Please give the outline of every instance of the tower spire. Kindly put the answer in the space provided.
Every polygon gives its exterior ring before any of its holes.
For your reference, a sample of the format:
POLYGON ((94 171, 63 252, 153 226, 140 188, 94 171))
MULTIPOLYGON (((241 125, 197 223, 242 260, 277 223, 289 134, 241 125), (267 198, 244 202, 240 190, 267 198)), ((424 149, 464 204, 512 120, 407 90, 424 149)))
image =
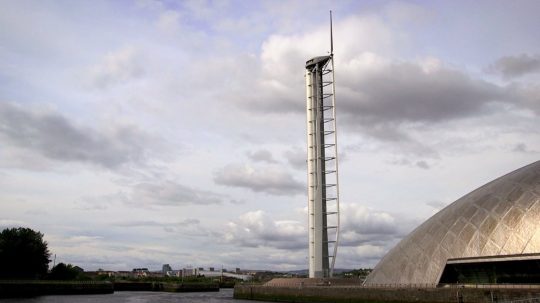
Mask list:
POLYGON ((332 10, 330 10, 330 55, 333 56, 333 34, 332 17, 332 10))
POLYGON ((337 140, 335 110, 335 97, 333 49, 332 16, 330 10, 330 55, 315 57, 307 61, 305 66, 306 90, 307 138, 307 157, 309 248, 309 278, 323 278, 332 277, 338 247, 340 222, 339 213, 339 194, 337 140))

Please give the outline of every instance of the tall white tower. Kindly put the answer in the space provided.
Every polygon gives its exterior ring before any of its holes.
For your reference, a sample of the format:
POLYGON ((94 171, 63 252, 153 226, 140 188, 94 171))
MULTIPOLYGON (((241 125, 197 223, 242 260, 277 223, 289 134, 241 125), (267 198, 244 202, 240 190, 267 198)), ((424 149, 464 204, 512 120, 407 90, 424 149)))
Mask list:
POLYGON ((305 74, 306 84, 307 141, 308 193, 309 233, 309 278, 323 278, 332 277, 337 252, 339 237, 339 190, 337 140, 335 109, 335 94, 334 71, 332 25, 332 15, 330 11, 330 30, 331 50, 330 55, 316 57, 307 61, 305 74))

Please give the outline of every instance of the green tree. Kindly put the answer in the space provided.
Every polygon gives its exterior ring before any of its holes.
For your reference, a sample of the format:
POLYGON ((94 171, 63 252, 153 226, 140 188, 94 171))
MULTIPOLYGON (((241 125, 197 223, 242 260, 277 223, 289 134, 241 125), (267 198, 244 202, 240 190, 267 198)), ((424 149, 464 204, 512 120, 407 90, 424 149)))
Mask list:
POLYGON ((59 263, 54 267, 51 270, 51 271, 48 276, 48 279, 53 280, 74 280, 78 278, 80 276, 82 276, 82 269, 77 267, 70 264, 59 263))
POLYGON ((29 228, 8 228, 3 230, 0 234, 0 279, 38 279, 45 276, 47 273, 50 254, 48 250, 47 244, 43 239, 43 234, 35 231, 29 228))

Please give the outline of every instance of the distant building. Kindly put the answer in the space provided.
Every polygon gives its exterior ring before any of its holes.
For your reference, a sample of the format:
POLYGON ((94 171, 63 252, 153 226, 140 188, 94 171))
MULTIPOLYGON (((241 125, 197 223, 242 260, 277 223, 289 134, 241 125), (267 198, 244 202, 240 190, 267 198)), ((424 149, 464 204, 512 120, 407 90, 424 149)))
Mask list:
POLYGON ((173 270, 169 264, 163 264, 161 270, 155 271, 151 271, 147 268, 134 268, 130 271, 108 271, 101 269, 95 272, 87 272, 87 274, 93 276, 106 275, 110 277, 123 278, 139 278, 162 277, 197 277, 201 276, 208 277, 225 277, 239 279, 246 281, 253 279, 253 273, 242 273, 240 268, 236 268, 234 272, 232 271, 228 272, 224 269, 221 271, 216 271, 214 267, 209 267, 207 271, 200 267, 192 267, 188 265, 188 267, 178 270, 173 270))
POLYGON ((134 272, 147 272, 149 271, 148 268, 135 268, 131 271, 134 272))
POLYGON ((230 273, 225 271, 221 272, 222 271, 212 271, 208 270, 210 271, 202 271, 198 272, 198 276, 203 276, 209 278, 225 277, 244 280, 244 281, 248 281, 253 279, 253 275, 251 274, 230 273))
POLYGON ((166 271, 165 275, 171 277, 181 277, 182 275, 182 270, 172 270, 167 272, 166 271))
POLYGON ((159 278, 163 277, 166 275, 162 272, 160 271, 156 271, 154 272, 148 272, 146 276, 148 277, 159 278))
POLYGON ((113 271, 107 271, 100 268, 96 273, 98 275, 106 275, 110 277, 110 276, 114 276, 115 272, 113 271))
POLYGON ((117 271, 119 272, 114 272, 113 276, 118 277, 126 277, 124 278, 130 277, 134 277, 134 273, 129 271, 117 271))
POLYGON ((185 268, 183 269, 182 270, 182 277, 195 277, 199 275, 199 269, 197 268, 185 268))
POLYGON ((167 273, 168 272, 172 271, 172 269, 170 265, 168 264, 163 264, 162 267, 162 272, 165 276, 167 273))
POLYGON ((134 268, 132 271, 134 277, 145 277, 149 276, 149 272, 148 268, 134 268))

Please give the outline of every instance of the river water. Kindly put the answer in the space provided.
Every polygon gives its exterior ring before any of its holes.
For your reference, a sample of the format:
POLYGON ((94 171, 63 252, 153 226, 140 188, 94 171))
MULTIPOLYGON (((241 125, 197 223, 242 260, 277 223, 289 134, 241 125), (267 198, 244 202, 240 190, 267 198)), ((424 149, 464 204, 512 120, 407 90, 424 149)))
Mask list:
POLYGON ((32 298, 0 299, 1 303, 12 303, 16 302, 21 303, 110 303, 169 303, 173 302, 192 303, 206 302, 213 303, 252 303, 257 301, 241 300, 233 299, 233 289, 222 289, 218 292, 175 293, 161 292, 140 292, 118 291, 113 294, 101 295, 73 295, 51 296, 44 296, 32 298))

